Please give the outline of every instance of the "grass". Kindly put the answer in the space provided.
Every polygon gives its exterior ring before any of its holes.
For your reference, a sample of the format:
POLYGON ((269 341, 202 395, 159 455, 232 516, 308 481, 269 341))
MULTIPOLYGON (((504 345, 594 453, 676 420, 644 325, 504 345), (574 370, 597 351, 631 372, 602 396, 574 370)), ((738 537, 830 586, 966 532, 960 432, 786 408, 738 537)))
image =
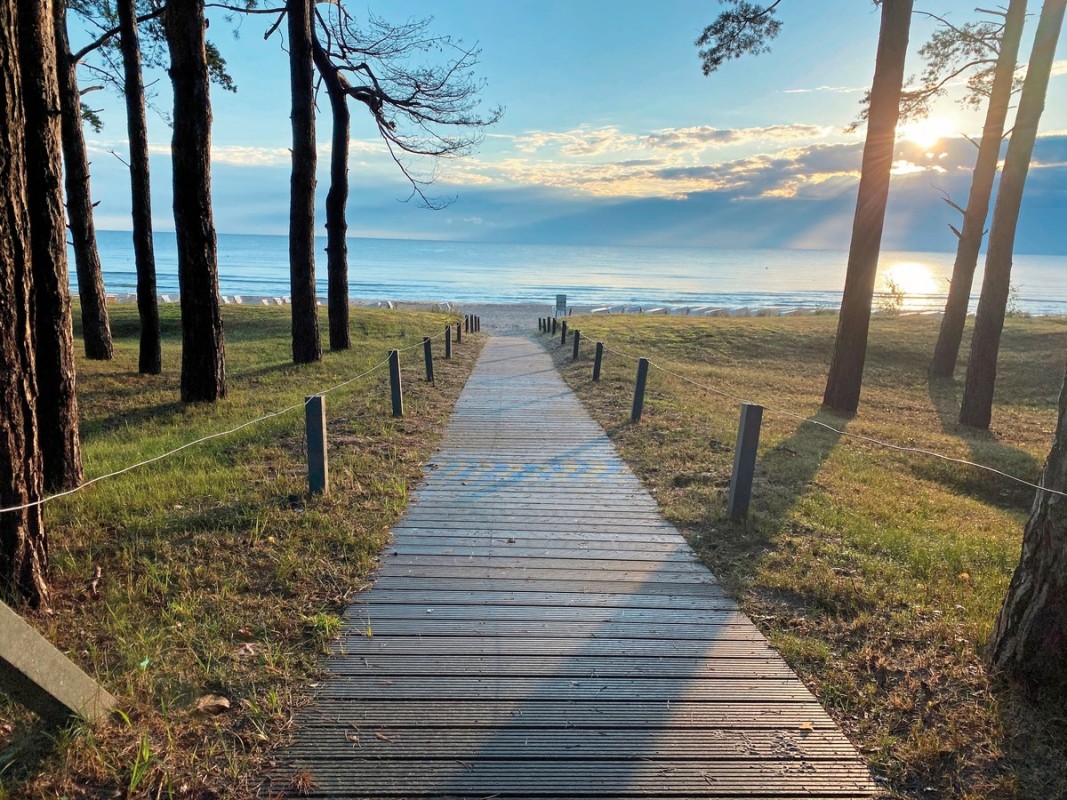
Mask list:
POLYGON ((480 337, 465 338, 445 362, 441 338, 434 341, 436 386, 423 381, 421 337, 441 332, 448 318, 439 314, 369 310, 353 312, 353 350, 326 354, 321 363, 297 367, 291 364, 288 308, 224 308, 229 395, 216 405, 179 403, 180 331, 176 306, 163 306, 164 375, 138 375, 136 310, 129 304, 111 308, 116 355, 112 362, 78 361, 85 472, 91 478, 152 457, 189 441, 295 404, 296 409, 44 506, 51 550, 52 613, 26 616, 47 637, 120 699, 121 711, 109 725, 50 731, 18 707, 0 701, 0 797, 246 797, 252 795, 275 747, 285 741, 292 714, 338 626, 345 601, 366 583, 388 534, 440 433, 480 348, 480 337), (329 497, 307 496, 302 407, 303 396, 337 384, 380 364, 390 349, 413 347, 401 355, 405 395, 405 418, 391 418, 387 369, 326 395, 331 487, 329 497))
POLYGON ((1067 704, 1062 693, 1025 693, 987 671, 982 652, 1020 553, 1021 535, 1035 491, 992 474, 915 454, 892 451, 810 424, 815 419, 853 433, 980 462, 1036 482, 1051 443, 1067 338, 1067 319, 1008 319, 1002 344, 993 427, 987 434, 956 425, 962 379, 928 382, 926 369, 938 328, 936 319, 877 317, 873 320, 860 412, 847 420, 819 409, 836 327, 836 316, 784 318, 573 317, 569 324, 582 332, 583 355, 572 363, 571 347, 543 337, 561 370, 672 520, 686 532, 698 554, 730 590, 857 745, 891 796, 917 798, 1046 798, 1067 796, 1067 704), (751 517, 744 524, 730 520, 725 510, 740 403, 697 384, 765 405, 751 517), (653 359, 641 424, 629 424, 635 367, 633 355, 653 359), (601 383, 591 382, 592 343, 607 344, 601 383))

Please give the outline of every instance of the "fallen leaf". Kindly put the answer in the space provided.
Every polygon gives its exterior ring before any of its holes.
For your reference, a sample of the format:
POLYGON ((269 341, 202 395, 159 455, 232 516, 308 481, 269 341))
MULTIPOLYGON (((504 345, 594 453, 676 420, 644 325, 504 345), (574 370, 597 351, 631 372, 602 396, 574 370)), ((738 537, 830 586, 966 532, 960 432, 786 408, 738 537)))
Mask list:
POLYGON ((195 708, 197 712, 213 715, 222 713, 232 707, 229 699, 224 696, 213 694, 205 694, 198 699, 195 708))
POLYGON ((807 731, 814 731, 814 727, 813 723, 809 721, 806 721, 799 724, 799 729, 807 731))
POLYGON ((255 645, 250 642, 246 642, 236 650, 236 657, 248 657, 255 656, 257 653, 255 645))
POLYGON ((384 734, 379 732, 375 732, 374 735, 377 739, 388 742, 392 742, 393 740, 384 734))

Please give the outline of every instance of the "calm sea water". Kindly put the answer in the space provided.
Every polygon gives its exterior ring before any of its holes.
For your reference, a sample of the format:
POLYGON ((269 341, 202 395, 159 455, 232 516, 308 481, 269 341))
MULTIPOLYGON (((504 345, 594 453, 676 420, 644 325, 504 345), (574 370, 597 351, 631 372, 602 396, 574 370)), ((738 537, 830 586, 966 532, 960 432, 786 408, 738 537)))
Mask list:
MULTIPOLYGON (((847 257, 845 252, 805 250, 728 250, 685 248, 530 245, 352 238, 349 244, 351 297, 374 300, 416 300, 495 303, 552 302, 556 293, 566 293, 571 305, 692 305, 812 307, 835 308, 839 304, 847 257)), ((219 234, 220 291, 225 295, 284 296, 289 293, 288 246, 285 236, 219 234)), ((941 308, 953 259, 950 253, 884 252, 880 264, 880 288, 889 274, 905 292, 904 305, 914 311, 941 308)), ((1067 257, 1018 255, 1012 269, 1018 309, 1032 313, 1067 315, 1067 257)), ((135 292, 136 278, 132 245, 129 232, 101 231, 98 235, 107 292, 120 295, 135 292)), ((159 293, 177 295, 177 255, 173 233, 155 236, 159 293)), ((326 290, 324 240, 319 240, 318 291, 324 298, 326 290)), ((975 288, 981 284, 981 262, 975 288)))

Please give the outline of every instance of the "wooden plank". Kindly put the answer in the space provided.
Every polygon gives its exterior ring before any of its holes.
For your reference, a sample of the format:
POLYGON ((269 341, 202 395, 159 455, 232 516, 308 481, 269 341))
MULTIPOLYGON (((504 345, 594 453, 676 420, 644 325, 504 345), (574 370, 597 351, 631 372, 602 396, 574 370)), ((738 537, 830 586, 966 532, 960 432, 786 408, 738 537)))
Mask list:
POLYGON ((316 784, 306 796, 330 795, 335 796, 483 796, 528 798, 550 796, 579 797, 678 797, 682 792, 695 796, 744 797, 768 795, 755 793, 754 783, 762 789, 771 783, 782 792, 807 797, 861 797, 869 783, 866 768, 854 762, 834 762, 831 774, 819 768, 822 762, 796 761, 738 761, 649 763, 638 760, 616 761, 590 760, 579 763, 559 760, 484 761, 375 760, 371 761, 293 759, 294 766, 312 768, 316 784))
POLYGON ((474 603, 499 608, 517 605, 611 608, 664 608, 684 610, 701 610, 719 608, 735 608, 737 604, 720 590, 705 596, 636 593, 568 592, 497 590, 467 590, 449 591, 437 586, 430 590, 420 585, 405 585, 400 588, 392 589, 376 586, 359 596, 353 608, 384 603, 415 603, 431 606, 474 603))
POLYGON ((342 729, 415 727, 427 730, 451 730, 475 728, 510 729, 646 730, 666 730, 680 728, 691 730, 806 730, 809 724, 813 730, 835 731, 835 726, 818 703, 810 698, 789 703, 747 702, 741 703, 718 703, 675 701, 668 703, 638 699, 623 703, 602 703, 595 701, 524 700, 520 699, 473 699, 459 703, 437 699, 408 702, 370 698, 358 700, 336 699, 308 710, 306 718, 308 725, 336 725, 342 729))
POLYGON ((64 723, 72 717, 81 717, 91 721, 102 719, 116 703, 115 698, 57 649, 4 603, 0 601, 0 688, 10 697, 51 722, 64 723))
POLYGON ((346 654, 328 659, 326 667, 331 673, 341 675, 364 675, 385 678, 401 675, 469 676, 556 677, 639 677, 646 676, 679 678, 702 677, 722 677, 726 678, 763 677, 790 678, 794 675, 782 661, 767 654, 760 658, 645 656, 631 654, 623 656, 600 656, 580 654, 560 655, 541 654, 528 656, 474 655, 454 654, 445 659, 435 656, 398 655, 384 651, 355 659, 346 654))
MULTIPOLYGON (((693 625, 746 624, 748 619, 734 607, 697 611, 690 609, 683 610, 635 608, 598 608, 563 606, 512 605, 493 609, 493 620, 498 621, 512 620, 593 623, 622 622, 639 622, 644 624, 669 623, 693 625)), ((463 605, 457 604, 430 607, 420 603, 388 603, 362 604, 350 606, 344 616, 348 619, 398 620, 402 619, 425 621, 432 615, 435 622, 442 620, 466 620, 485 621, 487 608, 480 604, 463 605)))
POLYGON ((666 729, 607 729, 590 736, 588 731, 573 729, 463 729, 433 730, 397 728, 379 728, 364 725, 357 728, 315 727, 298 730, 289 755, 307 759, 351 757, 355 749, 363 759, 387 759, 462 760, 474 757, 478 760, 518 760, 531 757, 557 760, 594 759, 611 760, 654 759, 664 761, 718 761, 752 759, 780 760, 784 759, 833 760, 852 757, 852 747, 827 730, 706 730, 686 728, 666 729))
POLYGON ((763 658, 774 657, 774 652, 767 643, 756 639, 730 640, 724 638, 716 641, 611 638, 559 637, 555 638, 466 636, 458 635, 443 637, 389 635, 377 633, 367 638, 348 627, 342 639, 333 643, 333 652, 358 658, 376 654, 411 655, 493 655, 504 656, 571 655, 580 656, 607 655, 717 657, 746 657, 763 658))
POLYGON ((671 702, 743 702, 747 701, 788 702, 807 699, 811 695, 801 682, 794 679, 721 679, 644 677, 640 678, 607 678, 597 677, 575 678, 548 677, 531 681, 522 677, 502 676, 437 676, 399 675, 386 679, 361 674, 357 675, 336 675, 316 690, 316 695, 323 698, 432 700, 444 696, 453 700, 503 698, 530 700, 531 694, 549 699, 594 700, 599 703, 628 702, 635 700, 671 702))

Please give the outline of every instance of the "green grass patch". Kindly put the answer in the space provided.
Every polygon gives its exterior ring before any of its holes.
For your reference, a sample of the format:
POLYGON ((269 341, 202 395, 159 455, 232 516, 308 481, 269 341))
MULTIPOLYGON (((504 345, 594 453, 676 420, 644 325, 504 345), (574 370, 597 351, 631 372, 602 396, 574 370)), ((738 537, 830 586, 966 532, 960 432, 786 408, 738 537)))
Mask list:
POLYGON ((852 433, 979 462, 1035 482, 1051 444, 1067 340, 1067 319, 1008 319, 1003 336, 992 431, 984 433, 957 426, 963 366, 954 380, 929 382, 926 372, 939 324, 933 319, 876 317, 872 323, 861 410, 853 419, 839 418, 819 408, 838 319, 827 315, 783 318, 572 317, 569 324, 582 332, 583 355, 572 363, 570 347, 543 337, 562 372, 659 502, 666 516, 684 529, 696 550, 828 708, 896 796, 921 798, 1042 798, 1067 796, 1067 707, 1062 696, 1026 696, 987 672, 982 652, 1020 553, 1021 535, 1035 491, 993 474, 916 454, 893 451, 813 425, 815 419, 852 433), (739 412, 739 397, 766 406, 749 521, 732 522, 725 511, 739 412), (652 358, 644 416, 638 426, 628 424, 636 364, 631 356, 652 358), (600 384, 591 382, 592 344, 600 339, 608 346, 600 384))
POLYGON ((0 797, 247 797, 253 794, 273 748, 285 741, 293 713, 339 625, 341 608, 365 583, 477 357, 482 337, 466 337, 446 362, 441 338, 434 340, 436 385, 424 382, 422 336, 442 333, 447 315, 379 310, 353 311, 353 350, 326 354, 319 364, 294 366, 290 358, 289 309, 225 307, 228 396, 216 404, 179 403, 180 335, 177 306, 163 306, 163 375, 138 375, 136 308, 118 304, 111 309, 116 344, 114 361, 77 363, 86 477, 92 478, 154 457, 201 437, 295 405, 295 410, 193 447, 45 506, 51 548, 53 613, 27 616, 43 634, 122 700, 115 722, 92 730, 78 726, 56 734, 38 725, 28 714, 0 700, 0 797), (367 371, 385 359, 389 349, 415 347, 400 354, 405 392, 405 418, 392 419, 386 368, 326 395, 331 491, 328 497, 307 496, 303 398, 367 371))

